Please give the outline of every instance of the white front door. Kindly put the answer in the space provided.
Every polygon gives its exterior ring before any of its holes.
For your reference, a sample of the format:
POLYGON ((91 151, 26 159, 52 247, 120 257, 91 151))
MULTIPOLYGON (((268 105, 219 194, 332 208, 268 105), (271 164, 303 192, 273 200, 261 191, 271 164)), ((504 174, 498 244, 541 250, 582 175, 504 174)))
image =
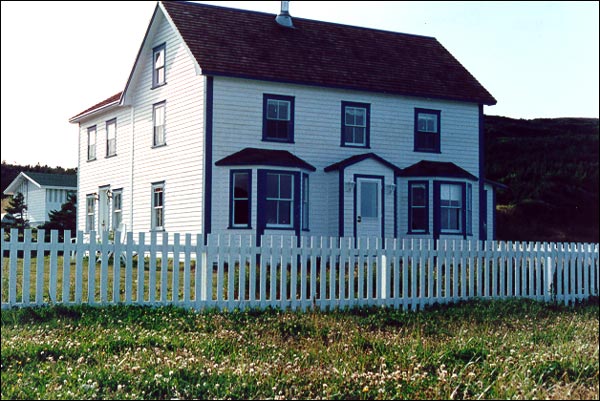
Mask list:
POLYGON ((381 190, 382 180, 373 178, 356 178, 356 213, 355 220, 357 237, 381 237, 382 219, 382 197, 381 190))
POLYGON ((109 221, 110 211, 110 201, 108 195, 109 188, 99 188, 98 211, 98 232, 106 231, 110 229, 109 221))

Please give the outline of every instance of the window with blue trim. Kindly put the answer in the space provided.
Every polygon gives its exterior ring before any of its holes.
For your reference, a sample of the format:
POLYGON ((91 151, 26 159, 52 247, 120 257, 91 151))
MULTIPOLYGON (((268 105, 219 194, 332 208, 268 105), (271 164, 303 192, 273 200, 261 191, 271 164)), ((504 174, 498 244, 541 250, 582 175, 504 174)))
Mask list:
POLYGON ((164 182, 160 183, 156 183, 152 185, 152 204, 151 227, 152 230, 164 230, 164 182))
POLYGON ((302 201, 301 205, 302 221, 302 230, 309 231, 309 181, 308 174, 302 173, 302 201))
POLYGON ((153 147, 164 145, 166 144, 165 137, 165 114, 166 104, 164 101, 153 105, 153 147))
POLYGON ((342 134, 341 142, 342 146, 363 147, 369 147, 370 121, 370 104, 347 102, 342 102, 342 134))
POLYGON ((96 158, 96 134, 97 136, 96 126, 92 126, 87 129, 87 159, 88 161, 95 160, 96 158))
POLYGON ((251 171, 248 170, 231 171, 231 180, 230 219, 230 226, 237 228, 250 228, 251 216, 251 171))
POLYGON ((468 183, 466 186, 466 197, 465 201, 466 205, 465 209, 466 217, 466 234, 468 235, 472 235, 473 231, 472 230, 472 184, 468 183))
POLYGON ((116 155, 116 119, 113 119, 106 122, 106 157, 112 156, 116 155))
POLYGON ((432 110, 415 108, 414 137, 414 150, 421 152, 429 152, 440 153, 440 116, 441 112, 438 110, 432 110))
POLYGON ((86 197, 86 232, 94 231, 95 227, 95 202, 96 194, 87 194, 86 197))
POLYGON ((409 182, 408 186, 409 206, 409 214, 408 218, 409 228, 409 233, 427 233, 429 230, 429 183, 424 181, 422 182, 409 182))
POLYGON ((459 233, 463 232, 462 224, 463 202, 463 184, 449 184, 445 183, 440 185, 440 228, 442 233, 459 233))
POLYGON ((294 97, 264 94, 263 99, 263 141, 291 142, 290 143, 294 141, 294 97))
POLYGON ((153 49, 153 67, 152 88, 164 85, 166 82, 166 73, 165 75, 166 67, 166 44, 163 43, 153 49))
POLYGON ((113 226, 113 230, 121 230, 122 216, 122 190, 113 190, 112 200, 113 216, 112 220, 113 226))
POLYGON ((266 176, 266 227, 283 228, 293 228, 294 182, 294 178, 293 174, 281 173, 272 173, 268 172, 266 176))

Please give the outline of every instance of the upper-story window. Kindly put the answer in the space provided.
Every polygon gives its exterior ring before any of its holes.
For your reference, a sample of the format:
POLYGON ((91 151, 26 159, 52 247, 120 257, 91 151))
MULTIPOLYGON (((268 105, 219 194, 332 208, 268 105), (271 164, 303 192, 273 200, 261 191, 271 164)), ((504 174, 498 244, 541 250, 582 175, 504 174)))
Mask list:
POLYGON ((290 142, 294 142, 294 98, 287 96, 265 94, 263 98, 263 140, 267 141, 290 142))
POLYGON ((87 133, 87 159, 88 161, 95 160, 96 158, 96 126, 93 126, 88 128, 87 133))
POLYGON ((368 104, 349 102, 342 102, 342 134, 341 142, 342 146, 365 147, 369 147, 370 121, 370 105, 368 104))
POLYGON ((106 157, 112 156, 116 155, 116 119, 113 119, 106 122, 106 157))
POLYGON ((166 56, 166 44, 163 43, 153 49, 153 76, 152 87, 157 87, 165 84, 166 82, 165 68, 166 64, 165 60, 166 56))
POLYGON ((164 101, 153 105, 153 146, 158 146, 165 145, 165 112, 166 104, 164 101))
POLYGON ((415 108, 415 123, 414 146, 414 151, 425 152, 429 152, 440 153, 440 116, 441 112, 438 110, 432 110, 415 108))

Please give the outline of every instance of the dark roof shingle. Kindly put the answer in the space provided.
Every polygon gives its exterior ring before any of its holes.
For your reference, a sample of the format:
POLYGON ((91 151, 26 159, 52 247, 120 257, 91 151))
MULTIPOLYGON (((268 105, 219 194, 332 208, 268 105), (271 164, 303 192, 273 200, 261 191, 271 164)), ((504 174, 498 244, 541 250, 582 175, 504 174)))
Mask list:
POLYGON ((121 96, 122 92, 120 92, 100 102, 81 112, 71 118, 71 120, 98 109, 99 109, 112 103, 119 101, 121 96))
POLYGON ((497 101, 435 38, 343 25, 293 17, 295 29, 285 28, 275 23, 275 15, 195 3, 166 1, 162 3, 200 66, 204 75, 220 75, 312 85, 464 101, 493 105, 497 101))
POLYGON ((77 188, 77 175, 71 174, 55 174, 51 173, 29 172, 22 172, 27 176, 42 186, 51 187, 66 187, 77 188))
POLYGON ((436 177, 459 178, 474 180, 478 180, 475 176, 455 164, 451 162, 439 162, 423 160, 403 169, 398 175, 402 177, 436 177))
POLYGON ((251 148, 245 148, 216 162, 215 165, 220 166, 260 165, 301 168, 307 170, 316 171, 316 168, 310 164, 287 151, 283 150, 278 150, 251 148))

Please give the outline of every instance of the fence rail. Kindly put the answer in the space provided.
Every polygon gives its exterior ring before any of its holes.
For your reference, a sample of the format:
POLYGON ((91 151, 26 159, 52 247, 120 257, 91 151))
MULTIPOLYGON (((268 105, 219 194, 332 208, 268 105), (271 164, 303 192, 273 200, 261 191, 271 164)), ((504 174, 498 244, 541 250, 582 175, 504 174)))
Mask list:
POLYGON ((3 234, 1 242, 2 274, 1 308, 59 304, 70 305, 86 303, 92 305, 128 304, 145 305, 173 305, 200 310, 210 308, 227 309, 264 308, 271 307, 298 309, 316 308, 325 309, 375 305, 416 310, 435 303, 448 303, 471 299, 500 299, 514 297, 570 303, 599 295, 599 244, 521 242, 420 240, 400 239, 263 236, 258 246, 255 236, 209 235, 205 242, 202 235, 158 233, 106 233, 85 235, 79 232, 73 240, 66 230, 63 239, 56 230, 49 234, 40 229, 35 236, 29 229, 22 232, 12 229, 8 240, 3 234))

